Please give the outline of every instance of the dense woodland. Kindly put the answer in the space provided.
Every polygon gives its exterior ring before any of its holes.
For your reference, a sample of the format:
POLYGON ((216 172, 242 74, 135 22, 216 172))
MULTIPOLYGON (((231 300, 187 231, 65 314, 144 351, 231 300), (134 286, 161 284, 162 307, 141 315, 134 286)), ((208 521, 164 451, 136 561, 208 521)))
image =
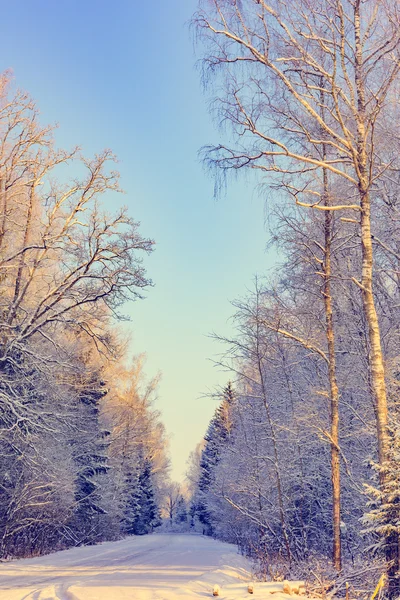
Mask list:
POLYGON ((400 594, 399 379, 400 168, 399 157, 400 12, 397 0, 203 0, 192 22, 204 57, 202 64, 205 84, 212 95, 211 111, 223 130, 221 143, 203 148, 204 163, 216 174, 219 184, 229 183, 229 175, 252 169, 266 200, 271 238, 280 260, 274 272, 256 279, 253 290, 233 303, 236 335, 218 338, 223 344, 220 364, 235 373, 211 422, 202 446, 193 458, 189 474, 193 488, 192 511, 205 532, 236 544, 261 561, 267 576, 280 563, 288 573, 300 564, 330 563, 332 572, 358 567, 365 591, 386 570, 391 598, 400 594))
POLYGON ((175 531, 193 530, 233 543, 256 560, 265 577, 315 574, 334 582, 329 593, 343 595, 345 581, 368 592, 386 572, 386 591, 391 599, 400 596, 400 351, 400 163, 399 159, 400 11, 397 0, 202 0, 191 24, 203 55, 202 75, 223 142, 203 148, 204 164, 215 174, 217 191, 229 184, 229 177, 251 170, 267 203, 270 243, 279 259, 276 270, 256 277, 253 289, 234 302, 234 335, 214 336, 222 349, 218 365, 232 374, 204 439, 191 456, 187 491, 169 481, 165 433, 153 403, 158 381, 145 379, 142 356, 130 361, 118 325, 125 301, 139 300, 150 283, 143 267, 142 258, 153 250, 153 241, 142 237, 138 225, 123 208, 113 215, 104 210, 101 200, 120 191, 110 151, 86 160, 76 148, 70 152, 56 149, 52 129, 40 125, 35 105, 25 93, 12 91, 7 74, 1 78, 0 101, 0 481, 0 557, 25 556, 132 534, 148 534, 161 524, 175 531))
POLYGON ((147 381, 143 371, 143 356, 130 360, 126 350, 126 342, 117 327, 122 304, 127 300, 139 299, 150 283, 142 264, 143 256, 152 251, 153 241, 142 237, 135 221, 122 209, 111 215, 101 205, 102 196, 119 192, 118 175, 113 169, 114 157, 108 150, 90 160, 82 156, 78 149, 68 152, 56 148, 52 128, 40 125, 36 107, 27 94, 14 90, 6 73, 0 80, 0 386, 0 557, 29 556, 63 548, 117 538, 122 534, 147 534, 160 524, 160 508, 168 463, 164 430, 153 404, 158 380, 147 381))

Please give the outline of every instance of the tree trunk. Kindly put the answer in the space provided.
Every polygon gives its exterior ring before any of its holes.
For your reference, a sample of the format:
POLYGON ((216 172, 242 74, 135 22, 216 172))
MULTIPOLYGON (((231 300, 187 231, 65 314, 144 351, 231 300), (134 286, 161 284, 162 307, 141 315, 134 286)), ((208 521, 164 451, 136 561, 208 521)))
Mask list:
MULTIPOLYGON (((332 511, 333 533, 333 550, 332 554, 333 564, 336 570, 341 571, 341 533, 340 529, 341 515, 340 459, 339 440, 339 391, 337 383, 336 372, 335 338, 334 333, 331 286, 331 246, 332 224, 332 213, 326 210, 325 217, 325 258, 323 267, 324 273, 324 285, 323 292, 325 309, 326 327, 326 332, 329 362, 328 367, 329 386, 330 390, 331 448, 331 469, 332 491, 332 511)), ((326 195, 326 203, 328 203, 328 199, 326 195)))
MULTIPOLYGON (((338 571, 342 569, 341 550, 341 532, 340 528, 341 518, 341 488, 340 475, 339 402, 339 391, 337 383, 336 368, 335 337, 333 319, 331 282, 332 274, 332 231, 333 213, 326 209, 324 225, 324 252, 323 273, 324 279, 323 292, 326 327, 326 335, 328 351, 328 371, 330 406, 330 416, 331 466, 332 496, 332 515, 333 537, 332 560, 334 568, 338 571)), ((330 200, 328 170, 323 168, 323 189, 324 207, 330 207, 330 200)), ((324 81, 321 77, 321 116, 325 121, 325 102, 324 81)), ((327 160, 327 145, 323 143, 322 148, 324 164, 327 160)))
MULTIPOLYGON (((388 428, 388 413, 384 363, 381 344, 379 323, 373 293, 372 277, 373 267, 373 257, 370 216, 370 203, 369 194, 363 191, 360 185, 361 206, 362 268, 362 290, 363 306, 368 328, 368 338, 370 346, 370 355, 371 381, 375 403, 377 424, 378 454, 380 466, 384 466, 388 458, 389 443, 388 428)), ((385 482, 385 473, 381 471, 380 480, 382 486, 385 482)))
MULTIPOLYGON (((360 11, 361 5, 361 0, 356 0, 354 7, 355 52, 355 80, 358 106, 357 125, 357 155, 356 166, 361 213, 360 222, 362 254, 362 276, 361 283, 363 307, 368 329, 369 353, 369 362, 371 374, 371 382, 374 399, 377 429, 378 455, 380 467, 380 486, 383 493, 383 502, 385 502, 386 468, 389 456, 388 413, 384 363, 381 342, 380 329, 373 291, 373 251, 371 233, 371 217, 370 176, 368 167, 366 118, 364 69, 360 11)), ((386 557, 388 564, 389 586, 391 598, 396 596, 399 590, 399 583, 396 574, 400 566, 398 548, 398 543, 388 539, 386 557)))

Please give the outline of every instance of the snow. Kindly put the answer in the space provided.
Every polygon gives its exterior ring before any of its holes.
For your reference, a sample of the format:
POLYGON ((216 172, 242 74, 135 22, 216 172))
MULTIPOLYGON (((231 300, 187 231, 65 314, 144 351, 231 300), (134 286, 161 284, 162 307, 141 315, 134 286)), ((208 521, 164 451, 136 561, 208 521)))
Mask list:
POLYGON ((190 600, 211 597, 215 584, 220 586, 220 598, 224 600, 239 600, 253 598, 287 600, 294 597, 283 593, 282 583, 254 583, 254 596, 247 594, 248 583, 252 580, 250 563, 238 554, 234 546, 196 535, 154 534, 141 537, 130 537, 118 542, 111 542, 89 547, 76 548, 39 558, 11 561, 0 566, 0 600, 190 600))

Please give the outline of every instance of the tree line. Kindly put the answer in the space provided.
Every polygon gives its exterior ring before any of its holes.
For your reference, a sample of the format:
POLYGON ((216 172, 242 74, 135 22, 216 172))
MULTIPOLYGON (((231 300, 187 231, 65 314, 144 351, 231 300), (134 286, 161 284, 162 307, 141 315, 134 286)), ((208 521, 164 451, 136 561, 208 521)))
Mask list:
POLYGON ((140 299, 151 284, 143 266, 143 257, 152 251, 155 242, 142 236, 137 222, 121 207, 112 215, 103 208, 101 199, 120 192, 114 156, 107 150, 87 160, 76 147, 71 151, 61 150, 55 145, 53 128, 41 126, 37 108, 27 93, 15 90, 7 73, 0 77, 0 487, 0 557, 29 556, 67 547, 118 538, 122 534, 147 533, 159 524, 162 482, 168 467, 165 432, 153 403, 158 380, 147 381, 143 373, 143 357, 137 357, 129 364, 125 341, 116 322, 123 318, 122 306, 125 301, 140 299))
POLYGON ((400 592, 398 447, 399 199, 398 99, 400 62, 400 12, 396 1, 328 0, 203 0, 192 22, 204 50, 203 77, 215 94, 211 105, 215 119, 229 128, 229 142, 203 148, 204 162, 222 182, 231 173, 251 169, 267 189, 272 242, 278 247, 281 264, 273 276, 257 280, 253 293, 235 303, 237 336, 224 340, 227 350, 220 362, 237 373, 235 400, 225 398, 219 410, 231 412, 228 429, 219 412, 210 425, 198 472, 199 517, 213 532, 259 548, 265 554, 277 552, 290 563, 315 552, 329 554, 338 573, 346 560, 374 551, 385 557, 391 597, 400 592), (214 449, 215 427, 224 433, 218 436, 214 449))

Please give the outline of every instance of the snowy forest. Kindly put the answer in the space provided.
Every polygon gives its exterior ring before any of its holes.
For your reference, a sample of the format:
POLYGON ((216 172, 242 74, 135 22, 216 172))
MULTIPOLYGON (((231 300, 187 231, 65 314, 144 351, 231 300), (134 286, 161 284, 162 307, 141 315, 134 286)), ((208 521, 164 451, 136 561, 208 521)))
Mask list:
POLYGON ((115 156, 108 150, 87 159, 77 147, 69 151, 57 148, 54 127, 44 125, 32 97, 16 88, 7 71, 0 80, 0 560, 28 557, 158 531, 208 536, 236 545, 242 554, 253 560, 255 576, 265 580, 314 580, 323 598, 329 584, 330 597, 349 597, 349 583, 369 594, 400 598, 400 105, 400 8, 397 0, 201 0, 190 24, 199 61, 199 70, 219 142, 200 149, 200 160, 215 184, 215 196, 223 194, 242 176, 265 200, 265 247, 274 257, 274 268, 256 275, 252 287, 232 302, 231 334, 224 325, 213 336, 218 354, 214 366, 226 375, 227 385, 211 394, 219 402, 204 437, 190 455, 186 482, 171 482, 168 437, 156 404, 159 376, 147 377, 144 354, 133 355, 124 327, 126 302, 141 301, 153 284, 143 264, 155 244, 122 204, 115 156))
POLYGON ((375 581, 372 592, 382 571, 387 571, 391 598, 400 594, 399 361, 400 240, 399 157, 400 15, 398 1, 326 0, 203 0, 192 22, 203 57, 201 68, 207 92, 212 94, 211 109, 225 142, 203 148, 203 161, 217 178, 217 188, 231 185, 230 176, 251 170, 265 199, 271 241, 278 258, 276 270, 255 279, 254 288, 233 303, 234 336, 215 335, 222 345, 218 365, 234 373, 201 445, 193 455, 189 475, 193 490, 191 511, 205 533, 236 544, 258 560, 267 577, 283 562, 287 571, 301 563, 304 571, 319 560, 336 572, 359 568, 361 581, 375 581))
POLYGON ((160 524, 161 495, 168 467, 166 435, 153 401, 157 391, 157 378, 149 381, 144 374, 142 355, 131 359, 127 354, 127 341, 118 327, 122 303, 140 298, 151 283, 144 270, 141 257, 152 251, 153 241, 142 237, 137 224, 123 208, 110 215, 101 206, 102 195, 119 193, 118 174, 113 170, 114 156, 107 151, 91 159, 83 158, 77 148, 69 152, 55 148, 53 128, 40 126, 37 107, 26 93, 13 90, 9 75, 4 73, 0 82, 0 174, 1 216, 0 221, 1 321, 0 392, 1 396, 0 463, 0 554, 1 558, 31 556, 65 548, 119 538, 123 534, 147 534, 160 524))

